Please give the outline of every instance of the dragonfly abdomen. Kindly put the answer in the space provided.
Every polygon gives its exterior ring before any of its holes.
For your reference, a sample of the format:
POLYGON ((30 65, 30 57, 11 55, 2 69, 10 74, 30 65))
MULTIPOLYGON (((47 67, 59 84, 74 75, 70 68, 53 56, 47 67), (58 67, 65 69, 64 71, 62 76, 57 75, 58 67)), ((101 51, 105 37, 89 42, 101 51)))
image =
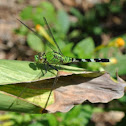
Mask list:
POLYGON ((54 52, 48 52, 48 54, 47 52, 45 56, 44 54, 44 58, 47 60, 45 61, 51 64, 63 64, 75 62, 110 62, 110 60, 108 59, 102 59, 98 58, 92 59, 83 59, 71 58, 66 56, 62 56, 61 54, 54 52))
POLYGON ((72 58, 72 62, 110 62, 110 60, 108 59, 102 59, 98 58, 92 59, 78 59, 72 58))

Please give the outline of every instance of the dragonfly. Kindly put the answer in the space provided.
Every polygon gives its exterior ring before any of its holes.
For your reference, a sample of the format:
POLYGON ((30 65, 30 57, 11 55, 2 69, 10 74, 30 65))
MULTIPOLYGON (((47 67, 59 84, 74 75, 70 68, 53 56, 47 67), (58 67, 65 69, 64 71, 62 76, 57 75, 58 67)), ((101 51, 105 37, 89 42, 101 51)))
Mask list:
MULTIPOLYGON (((45 111, 49 101, 52 91, 53 91, 58 79, 58 72, 59 70, 53 65, 59 65, 71 63, 80 62, 110 62, 110 60, 108 59, 103 58, 87 59, 83 59, 73 58, 65 56, 64 56, 59 47, 54 37, 50 27, 45 17, 43 17, 43 19, 45 23, 47 26, 49 32, 58 50, 59 51, 56 51, 51 48, 53 50, 46 52, 48 53, 42 52, 44 53, 40 52, 36 55, 34 57, 36 63, 42 64, 46 64, 52 68, 57 71, 57 73, 53 83, 49 94, 46 102, 42 111, 43 114, 44 112, 45 111)), ((17 19, 18 21, 26 27, 37 36, 42 40, 43 40, 42 36, 40 36, 37 32, 33 30, 21 21, 22 20, 17 19)))

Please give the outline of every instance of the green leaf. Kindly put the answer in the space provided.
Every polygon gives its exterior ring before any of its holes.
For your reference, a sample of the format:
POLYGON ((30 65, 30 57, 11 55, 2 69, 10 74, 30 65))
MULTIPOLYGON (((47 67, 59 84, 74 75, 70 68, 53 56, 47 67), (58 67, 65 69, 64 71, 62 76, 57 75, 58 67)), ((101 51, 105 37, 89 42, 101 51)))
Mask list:
POLYGON ((47 1, 45 1, 40 4, 42 8, 48 10, 48 13, 51 12, 53 13, 55 10, 54 6, 49 2, 47 1))
POLYGON ((99 35, 102 33, 102 28, 98 26, 95 26, 93 30, 94 34, 99 35))
POLYGON ((90 62, 92 63, 88 63, 88 69, 94 71, 100 71, 101 65, 100 63, 96 62, 90 62))
POLYGON ((84 16, 80 13, 80 11, 75 8, 71 8, 70 12, 80 19, 81 20, 83 20, 84 16))
POLYGON ((63 33, 67 33, 68 29, 69 31, 70 23, 69 18, 67 14, 64 10, 60 10, 59 12, 58 10, 58 23, 60 27, 60 29, 63 33))
MULTIPOLYGON (((56 20, 56 14, 54 6, 49 2, 45 1, 40 4, 40 8, 44 9, 43 10, 41 14, 42 16, 47 18, 48 22, 48 23, 53 22, 57 21, 56 20)), ((37 13, 36 12, 36 14, 37 14, 37 13)))
POLYGON ((119 55, 115 57, 114 57, 117 61, 117 63, 116 64, 108 65, 105 67, 105 71, 106 69, 109 73, 110 71, 111 76, 115 76, 113 77, 117 76, 115 74, 116 71, 118 71, 118 74, 121 75, 125 75, 126 73, 126 55, 119 55))
POLYGON ((32 33, 29 33, 27 37, 27 41, 29 46, 34 50, 38 52, 42 52, 44 50, 44 46, 42 42, 37 36, 32 33))
POLYGON ((108 56, 109 53, 107 53, 111 50, 113 50, 112 54, 115 55, 118 53, 117 48, 111 47, 107 47, 103 46, 105 47, 101 49, 96 53, 96 57, 105 58, 109 58, 109 54, 108 56))
POLYGON ((91 58, 92 56, 92 55, 94 48, 94 42, 92 38, 87 38, 85 39, 84 39, 78 43, 75 47, 73 51, 78 57, 79 58, 91 58))
MULTIPOLYGON (((46 74, 46 68, 44 64, 35 65, 37 64, 33 62, 24 61, 8 60, 0 60, 0 91, 1 89, 0 98, 0 106, 1 110, 14 111, 32 113, 41 113, 42 108, 39 106, 44 106, 49 94, 50 90, 51 86, 52 88, 53 79, 50 85, 48 80, 43 82, 41 82, 42 80, 56 77, 56 70, 49 68, 46 74), (41 75, 40 78, 39 82, 38 80, 38 75, 41 75), (14 101, 15 101, 11 108, 10 106, 13 102, 14 101), (28 101, 24 101, 25 98, 28 101), (48 84, 44 85, 46 81, 46 83, 48 84), (42 99, 42 100, 39 99, 43 98, 42 99)), ((76 68, 72 67, 66 67, 62 68, 62 65, 60 69, 64 69, 64 74, 66 70, 67 71, 70 71, 66 73, 69 74, 67 73, 71 74, 72 72, 77 73, 83 70, 83 69, 76 68)), ((53 93, 50 98, 49 104, 50 104, 54 101, 53 97, 53 93)))
POLYGON ((36 7, 38 8, 34 8, 34 12, 33 15, 32 20, 35 25, 39 24, 44 25, 44 22, 42 20, 44 15, 43 14, 43 8, 41 7, 36 7))
POLYGON ((39 72, 37 71, 39 71, 34 63, 30 62, 32 63, 26 61, 22 62, 23 61, 9 60, 0 60, 0 85, 9 84, 16 83, 25 82, 29 81, 34 80, 34 79, 37 75, 39 72))
POLYGON ((15 30, 16 33, 22 35, 26 35, 28 31, 28 29, 24 26, 22 25, 20 28, 15 30))
POLYGON ((66 114, 64 120, 66 125, 85 126, 88 124, 94 109, 96 109, 88 105, 82 105, 84 106, 79 105, 77 106, 70 111, 70 112, 66 114))
POLYGON ((24 19, 29 19, 33 16, 32 13, 32 6, 27 6, 29 7, 24 8, 20 14, 21 18, 24 19))
POLYGON ((21 99, 21 98, 17 100, 18 102, 19 103, 15 102, 11 108, 9 108, 12 103, 15 99, 16 99, 18 98, 14 96, 2 91, 0 91, 0 110, 9 111, 23 112, 26 113, 40 113, 42 109, 41 107, 35 105, 25 101, 26 100, 21 99))
POLYGON ((0 100, 0 106, 1 110, 16 111, 20 112, 35 113, 41 113, 43 108, 44 107, 55 79, 56 77, 57 71, 54 69, 58 69, 58 81, 55 86, 55 88, 52 92, 49 100, 47 108, 46 107, 47 112, 53 113, 58 111, 62 112, 66 112, 70 110, 76 104, 74 103, 79 104, 86 100, 88 100, 93 103, 101 102, 105 102, 105 103, 113 99, 115 99, 119 98, 123 96, 125 83, 123 82, 118 82, 121 84, 117 84, 119 83, 113 81, 107 73, 103 72, 89 72, 84 70, 84 69, 68 66, 63 65, 50 67, 46 64, 37 64, 33 62, 24 61, 8 60, 0 60, 0 89, 1 93, 0 100), (89 92, 86 92, 88 88, 89 92), (106 82, 105 80, 107 80, 107 84, 106 82), (71 92, 72 90, 72 94, 71 96, 71 92), (75 98, 76 95, 76 100, 75 98))
POLYGON ((66 45, 62 50, 62 52, 65 56, 74 57, 74 55, 71 50, 72 50, 73 44, 74 43, 70 43, 66 44, 66 45))
POLYGON ((57 122, 58 124, 56 117, 54 115, 50 114, 49 114, 46 116, 48 120, 50 126, 57 126, 57 122))
MULTIPOLYGON (((57 71, 51 68, 48 68, 48 70, 46 74, 43 74, 46 72, 46 68, 45 64, 37 64, 33 62, 26 61, 10 60, 0 60, 0 85, 11 84, 27 82, 31 82, 37 80, 38 80, 38 75, 41 73, 40 81, 41 79, 43 80, 49 78, 54 78, 56 75, 57 71)), ((83 71, 84 71, 84 69, 68 66, 62 65, 64 66, 60 65, 60 67, 61 71, 62 69, 68 73, 69 70, 69 73, 79 73, 83 71)), ((56 67, 55 68, 59 69, 59 67, 54 66, 56 67)))
POLYGON ((109 6, 110 12, 114 13, 118 13, 121 12, 122 8, 122 6, 119 1, 116 1, 116 4, 112 4, 109 6))

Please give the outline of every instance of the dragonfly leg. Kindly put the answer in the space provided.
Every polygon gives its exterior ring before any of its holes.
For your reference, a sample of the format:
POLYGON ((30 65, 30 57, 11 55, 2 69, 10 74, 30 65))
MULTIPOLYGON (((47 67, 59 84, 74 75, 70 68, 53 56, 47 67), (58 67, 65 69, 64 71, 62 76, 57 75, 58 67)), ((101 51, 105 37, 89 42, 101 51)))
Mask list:
POLYGON ((52 86, 49 94, 46 102, 44 107, 42 111, 43 114, 46 110, 45 110, 49 101, 49 99, 54 88, 58 80, 58 69, 57 69, 53 66, 49 64, 48 63, 49 66, 57 71, 57 73, 52 86))
POLYGON ((49 65, 44 63, 45 71, 45 75, 47 73, 48 69, 48 67, 49 65))
POLYGON ((54 69, 58 72, 58 69, 53 66, 49 64, 48 64, 50 67, 54 69))

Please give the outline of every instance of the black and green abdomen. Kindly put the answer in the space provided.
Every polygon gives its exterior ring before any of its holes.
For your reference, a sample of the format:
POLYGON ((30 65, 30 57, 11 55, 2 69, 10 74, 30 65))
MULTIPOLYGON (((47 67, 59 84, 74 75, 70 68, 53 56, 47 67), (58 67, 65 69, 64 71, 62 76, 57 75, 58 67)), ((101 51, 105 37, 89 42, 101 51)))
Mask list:
POLYGON ((60 54, 56 52, 48 52, 47 54, 46 52, 45 58, 47 62, 47 63, 52 64, 63 64, 75 62, 110 62, 110 60, 108 59, 99 59, 101 58, 93 59, 80 59, 72 58, 64 56, 63 56, 60 54))

